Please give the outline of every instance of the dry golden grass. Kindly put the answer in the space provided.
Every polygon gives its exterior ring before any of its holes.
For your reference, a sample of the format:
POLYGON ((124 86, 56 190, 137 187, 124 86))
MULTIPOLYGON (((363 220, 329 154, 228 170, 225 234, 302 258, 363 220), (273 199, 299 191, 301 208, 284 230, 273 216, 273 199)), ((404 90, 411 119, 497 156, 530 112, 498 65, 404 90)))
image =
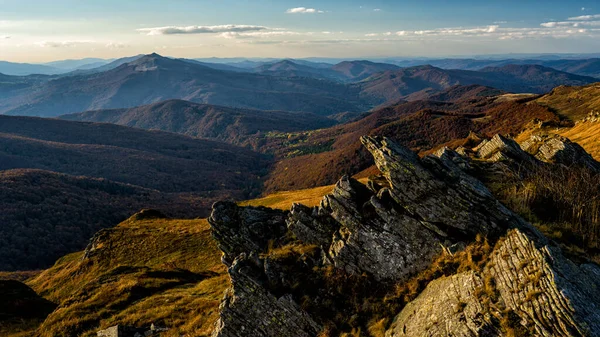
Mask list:
POLYGON ((600 84, 597 83, 581 87, 567 87, 563 86, 555 88, 551 93, 543 96, 535 101, 537 103, 550 108, 562 115, 574 121, 580 120, 585 117, 591 112, 600 110, 600 84))
POLYGON ((97 251, 89 258, 83 259, 83 252, 68 255, 61 259, 51 268, 27 282, 37 293, 60 305, 38 328, 39 336, 94 336, 96 331, 117 324, 144 326, 154 323, 172 328, 165 336, 209 336, 218 315, 218 307, 224 291, 229 285, 229 279, 220 260, 221 253, 210 235, 210 227, 206 220, 168 220, 164 219, 138 220, 131 219, 104 233, 97 251))
MULTIPOLYGON (((295 202, 310 207, 318 206, 324 196, 332 192, 334 185, 328 185, 309 189, 290 191, 277 192, 262 198, 240 202, 239 206, 251 206, 256 207, 261 206, 284 210, 289 210, 295 202)), ((358 180, 363 183, 367 182, 368 178, 362 178, 358 180)))
POLYGON ((568 129, 562 129, 557 132, 558 134, 568 138, 572 141, 577 143, 580 145, 597 160, 600 160, 600 123, 596 122, 582 122, 584 123, 579 123, 573 127, 568 129))

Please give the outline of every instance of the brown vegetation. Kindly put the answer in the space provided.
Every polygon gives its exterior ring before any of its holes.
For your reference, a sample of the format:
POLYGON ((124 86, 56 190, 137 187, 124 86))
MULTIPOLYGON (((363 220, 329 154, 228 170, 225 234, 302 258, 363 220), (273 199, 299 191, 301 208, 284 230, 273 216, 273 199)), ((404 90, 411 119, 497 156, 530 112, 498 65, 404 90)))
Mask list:
POLYGON ((537 225, 545 234, 559 242, 571 253, 600 261, 600 174, 586 168, 570 167, 555 165, 545 165, 537 168, 532 172, 527 172, 508 174, 501 183, 491 183, 492 190, 505 204, 531 222, 537 225))
MULTIPOLYGON (((404 103, 378 110, 363 118, 354 122, 326 129, 302 133, 284 134, 278 137, 267 138, 263 148, 267 151, 274 152, 278 160, 271 171, 265 184, 266 192, 300 189, 334 183, 341 174, 354 175, 372 166, 372 159, 361 146, 359 139, 364 135, 386 136, 423 154, 444 145, 459 145, 473 132, 490 137, 498 133, 505 134, 518 134, 531 120, 536 119, 548 122, 558 122, 558 117, 546 108, 519 100, 495 102, 495 98, 472 96, 472 91, 467 91, 465 99, 458 102, 444 102, 422 101, 404 103)), ((459 95, 452 94, 451 98, 458 99, 459 95)))

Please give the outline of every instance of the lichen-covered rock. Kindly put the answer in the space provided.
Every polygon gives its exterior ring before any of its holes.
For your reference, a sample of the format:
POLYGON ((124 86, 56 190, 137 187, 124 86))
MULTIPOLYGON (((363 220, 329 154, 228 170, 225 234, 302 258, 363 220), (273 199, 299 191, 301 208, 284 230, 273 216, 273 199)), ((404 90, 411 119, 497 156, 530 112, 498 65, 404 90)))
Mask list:
POLYGON ((466 173, 450 158, 448 153, 440 158, 433 156, 427 156, 421 160, 412 152, 395 144, 386 138, 378 139, 363 136, 362 141, 373 155, 377 166, 390 184, 390 194, 399 206, 418 219, 428 228, 437 227, 436 232, 444 233, 449 236, 472 238, 481 233, 493 235, 502 232, 508 228, 519 227, 531 227, 496 200, 484 184, 466 173))
POLYGON ((387 333, 386 337, 413 336, 505 336, 507 329, 513 329, 537 336, 600 336, 600 267, 591 264, 577 266, 563 256, 559 249, 543 238, 530 236, 519 230, 512 230, 495 248, 486 267, 481 273, 467 272, 433 281, 419 297, 404 308, 396 318, 387 333), (502 320, 512 320, 512 326, 503 326, 502 320))
POLYGON ((351 273, 359 273, 366 272, 373 275, 380 280, 400 280, 427 267, 433 256, 441 251, 441 244, 444 240, 444 233, 436 233, 434 228, 428 228, 419 220, 394 203, 387 189, 382 189, 376 196, 367 191, 365 186, 352 179, 346 177, 337 184, 332 194, 326 196, 326 202, 332 218, 337 220, 340 224, 340 228, 334 235, 328 250, 326 250, 326 261, 351 273))
POLYGON ((488 308, 480 301, 479 296, 480 289, 484 286, 483 280, 473 270, 448 277, 444 277, 431 282, 418 298, 405 306, 401 313, 395 318, 390 329, 386 332, 386 337, 392 337, 409 336, 413 337, 428 336, 450 336, 461 337, 494 336, 502 335, 500 329, 493 324, 494 318, 489 312, 488 308))
POLYGON ((213 236, 217 243, 223 254, 222 260, 227 266, 231 265, 236 257, 243 253, 251 254, 265 252, 268 247, 269 241, 277 239, 283 236, 287 231, 286 222, 287 212, 261 207, 238 207, 234 202, 217 202, 213 207, 212 213, 209 219, 213 232, 213 236))
POLYGON ((255 258, 247 258, 244 253, 234 260, 229 270, 232 285, 226 292, 224 299, 220 306, 220 317, 213 332, 212 337, 314 337, 320 332, 321 328, 292 298, 290 294, 278 297, 269 292, 264 279, 264 275, 260 261, 255 258))

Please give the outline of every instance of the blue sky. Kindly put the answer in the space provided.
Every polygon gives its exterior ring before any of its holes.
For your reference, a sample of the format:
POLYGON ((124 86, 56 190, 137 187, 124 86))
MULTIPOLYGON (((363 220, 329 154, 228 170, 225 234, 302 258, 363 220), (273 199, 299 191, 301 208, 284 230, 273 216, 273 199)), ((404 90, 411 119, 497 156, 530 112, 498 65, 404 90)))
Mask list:
POLYGON ((177 57, 311 57, 441 56, 508 53, 579 53, 600 51, 600 3, 596 1, 513 1, 430 0, 414 1, 341 1, 193 0, 120 0, 17 0, 0 0, 0 59, 21 62, 40 62, 68 58, 99 57, 108 58, 154 52, 177 57))

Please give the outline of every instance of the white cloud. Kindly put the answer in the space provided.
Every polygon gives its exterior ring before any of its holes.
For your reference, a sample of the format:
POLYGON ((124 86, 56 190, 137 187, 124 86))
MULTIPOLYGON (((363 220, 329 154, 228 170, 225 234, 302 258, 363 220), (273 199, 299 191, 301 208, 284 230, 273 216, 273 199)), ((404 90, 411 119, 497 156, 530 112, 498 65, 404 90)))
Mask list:
POLYGON ((576 28, 586 26, 600 26, 600 21, 564 21, 562 22, 546 22, 541 24, 542 27, 548 28, 567 27, 571 27, 576 28))
MULTIPOLYGON (((218 35, 224 38, 230 39, 243 38, 265 38, 279 36, 305 35, 297 32, 289 31, 284 31, 276 30, 278 31, 254 32, 225 32, 218 35)), ((312 34, 306 33, 307 36, 312 34)))
POLYGON ((324 13, 324 11, 313 8, 299 7, 295 8, 291 8, 286 11, 286 13, 291 14, 307 14, 324 13))
POLYGON ((600 14, 595 14, 597 15, 585 15, 574 17, 567 18, 569 19, 567 20, 574 21, 585 21, 589 20, 600 19, 600 14))
POLYGON ((378 8, 377 8, 372 10, 375 12, 379 12, 382 10, 378 8))
POLYGON ((105 47, 109 49, 122 49, 128 47, 128 46, 122 43, 110 42, 106 44, 105 47))
POLYGON ((165 35, 188 34, 208 34, 215 33, 246 32, 268 30, 268 28, 263 26, 245 25, 218 25, 216 26, 171 26, 137 29, 138 32, 145 33, 148 35, 165 35))
POLYGON ((41 47, 56 48, 66 48, 75 47, 83 45, 88 45, 96 43, 94 42, 96 41, 84 40, 76 40, 72 41, 66 40, 68 41, 44 41, 38 42, 35 44, 41 47))
POLYGON ((368 33, 370 34, 365 34, 366 37, 374 37, 380 35, 376 33, 368 33))
POLYGON ((12 37, 10 36, 4 36, 0 35, 0 40, 3 39, 9 39, 12 37))

